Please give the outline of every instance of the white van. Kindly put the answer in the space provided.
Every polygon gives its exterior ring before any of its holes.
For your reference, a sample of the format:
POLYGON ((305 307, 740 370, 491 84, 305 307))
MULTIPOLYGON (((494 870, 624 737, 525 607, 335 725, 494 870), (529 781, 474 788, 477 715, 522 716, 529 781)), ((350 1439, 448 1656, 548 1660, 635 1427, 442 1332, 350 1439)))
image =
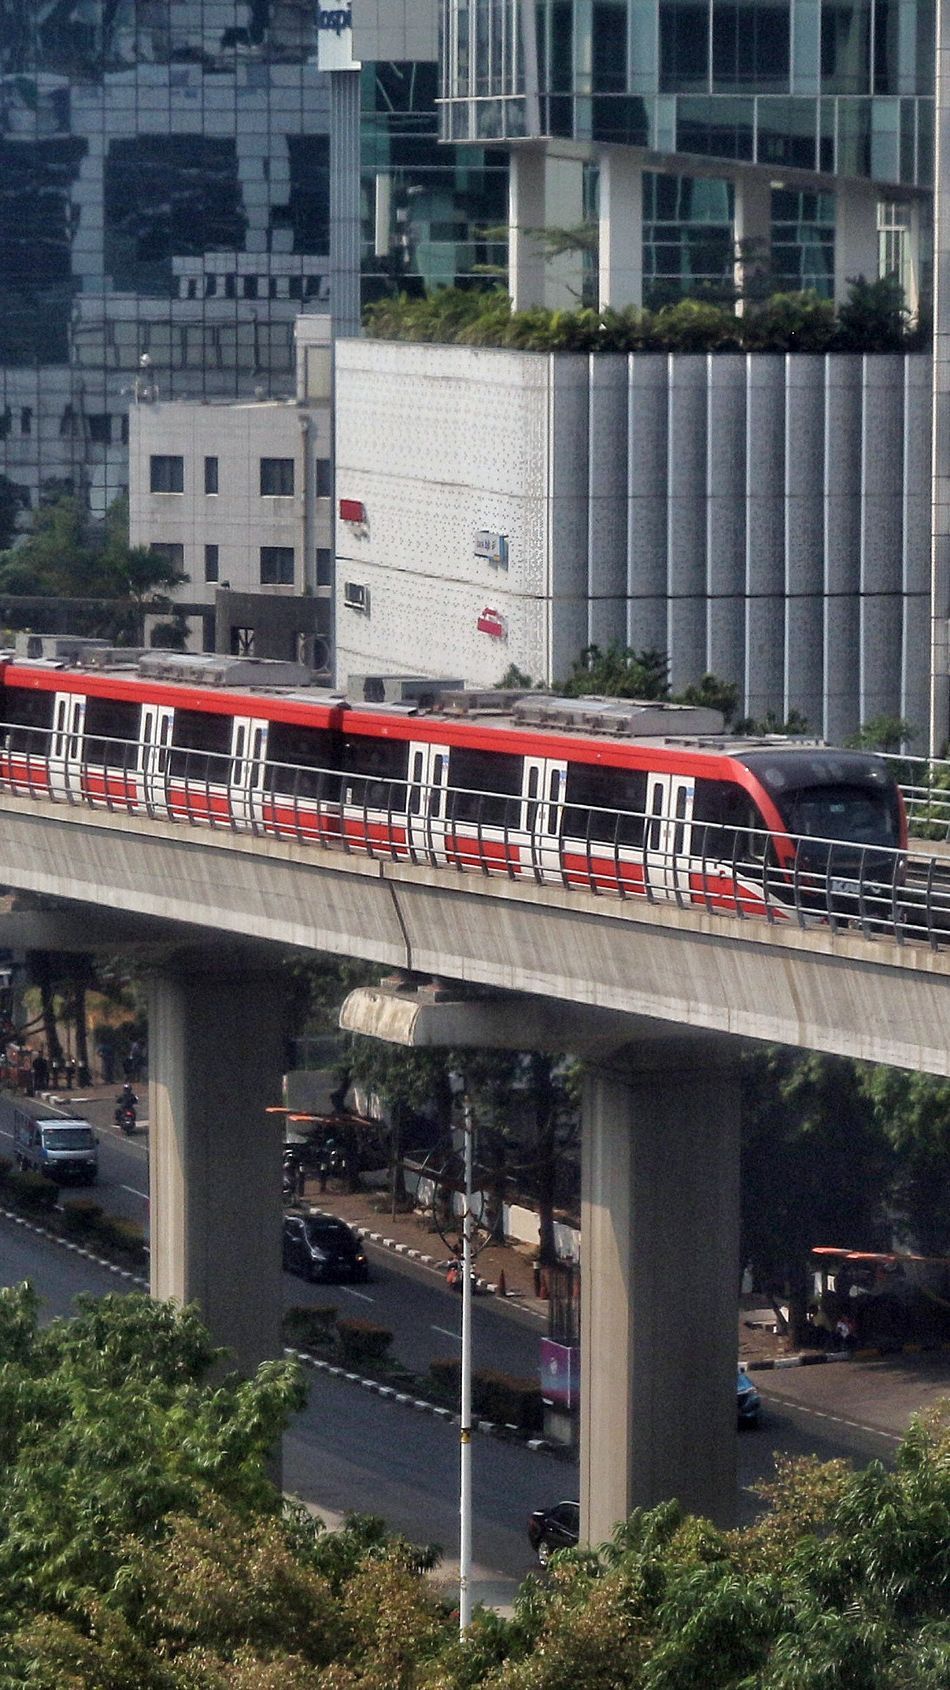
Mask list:
POLYGON ((32 1119, 18 1109, 14 1126, 14 1152, 18 1168, 43 1174, 58 1183, 73 1182, 94 1183, 98 1172, 99 1140, 91 1125, 80 1118, 63 1117, 32 1119))

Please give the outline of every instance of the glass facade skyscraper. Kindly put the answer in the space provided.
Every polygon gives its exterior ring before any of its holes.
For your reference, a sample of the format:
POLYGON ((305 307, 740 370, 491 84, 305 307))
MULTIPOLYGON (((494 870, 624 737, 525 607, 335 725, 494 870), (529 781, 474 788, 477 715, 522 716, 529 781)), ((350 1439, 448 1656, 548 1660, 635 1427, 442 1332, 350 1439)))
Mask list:
MULTIPOLYGON (((140 394, 197 400, 289 395, 294 389, 292 321, 300 310, 330 306, 330 80, 317 69, 317 7, 309 0, 0 0, 0 469, 18 489, 23 506, 71 488, 101 511, 127 483, 128 408, 140 394)), ((464 275, 484 257, 472 229, 504 218, 506 157, 438 147, 434 65, 382 65, 365 67, 363 261, 370 290, 392 273, 403 285, 464 275), (382 172, 390 185, 392 250, 380 257, 375 185, 382 172)))

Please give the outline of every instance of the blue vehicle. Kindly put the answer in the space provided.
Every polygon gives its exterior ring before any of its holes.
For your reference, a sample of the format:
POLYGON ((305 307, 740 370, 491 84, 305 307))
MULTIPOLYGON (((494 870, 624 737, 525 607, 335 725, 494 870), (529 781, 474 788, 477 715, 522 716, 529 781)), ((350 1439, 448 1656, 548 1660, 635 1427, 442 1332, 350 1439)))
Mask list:
POLYGON ((761 1406, 761 1400, 758 1392, 749 1377, 745 1367, 740 1364, 737 1371, 737 1410, 739 1426, 752 1426, 758 1423, 761 1406))

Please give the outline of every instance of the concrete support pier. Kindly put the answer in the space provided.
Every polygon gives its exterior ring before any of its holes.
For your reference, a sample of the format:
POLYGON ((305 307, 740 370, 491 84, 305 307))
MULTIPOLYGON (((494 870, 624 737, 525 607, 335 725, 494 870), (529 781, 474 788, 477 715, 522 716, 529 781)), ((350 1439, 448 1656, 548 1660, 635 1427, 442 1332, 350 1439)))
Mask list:
POLYGON ((150 976, 149 1022, 151 1062, 149 1089, 151 1223, 151 1294, 156 1298, 198 1303, 214 1339, 232 1352, 239 1370, 249 1375, 261 1361, 280 1356, 281 1276, 281 1163, 282 1117, 264 1113, 280 1099, 284 1001, 276 979, 268 974, 182 968, 164 969, 150 976))
POLYGON ((728 1526, 736 1520, 736 1324, 739 1260, 739 1084, 727 1041, 641 1043, 588 1068, 583 1105, 582 1250, 581 1541, 602 1542, 632 1509, 676 1497, 686 1509, 728 1526))

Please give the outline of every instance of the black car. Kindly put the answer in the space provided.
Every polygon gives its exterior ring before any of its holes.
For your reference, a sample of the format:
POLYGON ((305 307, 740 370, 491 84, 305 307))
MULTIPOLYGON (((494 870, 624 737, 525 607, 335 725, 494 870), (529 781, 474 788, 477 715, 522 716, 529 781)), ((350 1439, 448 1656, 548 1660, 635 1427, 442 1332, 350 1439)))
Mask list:
POLYGON ((551 1556, 556 1550, 577 1546, 579 1535, 579 1504, 575 1501, 564 1500, 549 1509, 533 1511, 528 1522, 528 1536, 542 1567, 546 1567, 551 1556))
POLYGON ((316 1214, 304 1215, 289 1215, 284 1218, 282 1255, 283 1267, 312 1280, 342 1280, 365 1281, 368 1277, 367 1258, 357 1234, 342 1221, 332 1216, 316 1214))

